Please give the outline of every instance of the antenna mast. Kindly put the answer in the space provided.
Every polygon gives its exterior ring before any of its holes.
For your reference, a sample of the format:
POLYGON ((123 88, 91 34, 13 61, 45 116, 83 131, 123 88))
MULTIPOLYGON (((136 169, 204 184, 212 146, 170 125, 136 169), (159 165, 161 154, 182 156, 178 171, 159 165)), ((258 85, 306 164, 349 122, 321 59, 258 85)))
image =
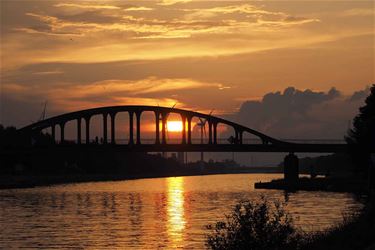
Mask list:
POLYGON ((46 113, 47 101, 44 102, 44 107, 42 112, 38 121, 41 121, 45 119, 46 115, 46 113))

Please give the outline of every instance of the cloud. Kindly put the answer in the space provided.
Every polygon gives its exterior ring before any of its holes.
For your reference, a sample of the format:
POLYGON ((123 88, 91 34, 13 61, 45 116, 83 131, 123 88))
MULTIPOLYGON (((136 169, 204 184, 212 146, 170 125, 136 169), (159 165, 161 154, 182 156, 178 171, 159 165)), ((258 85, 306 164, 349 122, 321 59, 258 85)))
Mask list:
POLYGON ((38 75, 52 75, 59 74, 63 74, 64 72, 60 70, 55 70, 51 71, 46 71, 34 72, 31 74, 38 75))
POLYGON ((275 12, 263 10, 263 9, 257 6, 249 4, 239 4, 237 5, 231 5, 214 7, 210 8, 192 9, 184 9, 185 11, 202 12, 200 13, 208 12, 220 14, 228 14, 237 13, 254 14, 258 15, 260 14, 275 15, 282 16, 286 15, 282 12, 275 12))
POLYGON ((362 100, 366 98, 370 92, 370 87, 367 87, 363 90, 355 91, 348 99, 348 101, 353 102, 360 100, 362 100))
POLYGON ((110 23, 101 23, 93 22, 64 20, 54 16, 32 13, 27 13, 26 15, 36 18, 43 22, 43 26, 23 28, 17 28, 14 30, 23 31, 29 33, 33 33, 59 35, 79 35, 83 36, 92 33, 99 33, 108 31, 115 32, 120 32, 129 34, 131 38, 176 38, 189 37, 194 34, 209 32, 217 32, 224 31, 223 28, 236 25, 236 22, 224 22, 202 21, 167 20, 138 18, 124 14, 118 22, 110 23))
POLYGON ((166 6, 173 5, 181 3, 187 3, 193 1, 191 0, 163 0, 159 2, 158 5, 166 6))
POLYGON ((352 9, 346 10, 340 13, 340 16, 346 17, 355 16, 362 16, 367 17, 365 16, 370 16, 374 17, 375 15, 375 11, 372 7, 372 9, 358 8, 354 8, 352 9))
POLYGON ((106 5, 97 5, 89 4, 71 3, 61 3, 53 5, 56 7, 63 7, 72 8, 85 9, 104 10, 113 10, 132 11, 149 11, 154 9, 152 8, 142 6, 138 6, 128 5, 124 6, 106 5))
MULTIPOLYGON (((163 105, 170 106, 178 101, 180 105, 184 105, 182 101, 176 99, 176 93, 183 90, 200 89, 227 89, 223 84, 201 82, 190 79, 164 79, 153 77, 134 81, 126 80, 107 80, 80 85, 68 83, 55 82, 52 86, 40 83, 31 85, 11 83, 3 84, 1 94, 10 97, 21 102, 26 102, 29 100, 48 100, 49 104, 56 110, 67 111, 77 110, 91 107, 132 104, 153 105, 163 105)), ((53 74, 59 72, 37 72, 46 75, 53 74)))
POLYGON ((125 33, 129 35, 129 38, 141 39, 180 38, 189 38, 195 35, 220 34, 234 34, 241 30, 245 32, 255 28, 258 30, 263 26, 269 30, 271 23, 275 29, 277 24, 285 26, 290 26, 319 21, 318 19, 313 19, 291 16, 281 12, 275 12, 264 10, 263 8, 248 4, 231 5, 196 9, 192 8, 188 9, 177 9, 174 11, 187 12, 181 18, 159 15, 151 18, 146 16, 132 15, 126 15, 120 11, 148 11, 155 13, 162 10, 141 6, 134 6, 130 5, 121 7, 109 5, 96 5, 68 3, 54 5, 58 7, 81 8, 95 11, 79 13, 73 15, 68 12, 64 15, 52 15, 30 12, 25 15, 38 19, 42 22, 42 29, 38 26, 30 27, 19 27, 14 30, 37 34, 51 34, 55 35, 78 34, 83 36, 94 33, 108 32, 125 33), (235 16, 238 14, 245 14, 245 16, 235 16), (212 18, 216 16, 221 18, 212 18))
POLYGON ((109 9, 111 10, 116 9, 120 9, 120 7, 111 5, 97 5, 87 4, 69 3, 60 3, 53 5, 56 7, 70 7, 74 8, 91 9, 109 9))
POLYGON ((298 90, 293 87, 289 87, 282 92, 272 92, 264 95, 262 99, 258 101, 248 101, 244 102, 236 116, 238 122, 275 137, 284 138, 295 138, 316 139, 325 138, 342 139, 348 127, 348 121, 353 118, 362 102, 364 98, 368 93, 368 89, 359 91, 348 97, 343 95, 336 88, 332 88, 327 92, 319 92, 308 89, 306 90, 298 90))
MULTIPOLYGON (((119 7, 106 9, 94 8, 69 7, 62 4, 57 7, 52 2, 47 2, 37 8, 25 7, 21 21, 8 26, 9 33, 2 36, 2 42, 5 60, 4 67, 16 67, 31 63, 60 62, 109 62, 125 60, 154 60, 170 58, 205 57, 242 54, 284 48, 298 48, 319 45, 328 41, 337 41, 343 38, 363 34, 366 24, 363 29, 348 30, 333 23, 329 19, 329 25, 324 25, 327 20, 322 20, 318 13, 307 14, 302 11, 288 11, 288 7, 283 9, 270 5, 250 4, 241 2, 192 2, 181 5, 171 6, 161 6, 153 2, 142 2, 144 6, 127 5, 122 2, 104 2, 108 5, 119 7), (324 29, 331 26, 332 31, 324 29)), ((74 4, 90 6, 89 2, 70 2, 74 4)))
POLYGON ((202 18, 207 19, 219 16, 223 19, 230 17, 229 20, 233 20, 261 25, 263 24, 276 23, 285 24, 283 25, 302 24, 312 22, 319 22, 320 20, 316 18, 308 18, 297 16, 292 16, 286 13, 278 11, 268 11, 261 7, 255 5, 249 4, 239 4, 235 5, 219 6, 210 8, 190 9, 184 9, 184 11, 188 13, 186 16, 189 19, 193 19, 202 18))

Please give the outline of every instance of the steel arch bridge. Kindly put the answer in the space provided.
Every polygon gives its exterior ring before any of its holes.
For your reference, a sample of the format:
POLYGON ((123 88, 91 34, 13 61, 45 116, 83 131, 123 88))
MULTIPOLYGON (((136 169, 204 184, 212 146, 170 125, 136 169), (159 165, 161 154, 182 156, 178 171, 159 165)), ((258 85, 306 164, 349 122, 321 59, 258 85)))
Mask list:
POLYGON ((346 144, 328 144, 316 143, 318 144, 294 143, 288 142, 276 139, 255 130, 228 120, 217 117, 207 114, 182 109, 156 106, 142 106, 128 105, 126 106, 112 106, 95 108, 77 111, 56 116, 31 124, 18 130, 21 133, 39 133, 45 129, 51 128, 52 138, 55 138, 55 130, 56 126, 60 126, 60 142, 65 142, 65 123, 72 121, 77 120, 77 145, 71 145, 71 147, 90 145, 90 121, 92 117, 98 115, 102 116, 103 122, 103 143, 100 147, 104 148, 117 149, 128 151, 155 152, 229 152, 325 152, 342 152, 346 151, 346 144), (142 112, 154 112, 155 118, 155 142, 152 144, 141 144, 141 120, 142 112), (167 144, 167 123, 168 117, 172 112, 181 116, 182 125, 182 139, 180 144, 167 144), (116 145, 115 128, 116 130, 116 115, 124 112, 129 114, 129 140, 127 145, 116 145), (208 143, 192 144, 192 118, 206 119, 208 126, 208 143), (218 124, 223 124, 233 128, 234 132, 233 140, 231 144, 218 144, 217 130, 218 124), (260 139, 262 143, 258 144, 254 144, 244 143, 243 134, 248 133, 260 139), (82 137, 81 124, 83 119, 85 123, 85 143, 82 143, 82 137), (108 135, 108 127, 107 122, 109 118, 110 122, 110 135, 108 135))

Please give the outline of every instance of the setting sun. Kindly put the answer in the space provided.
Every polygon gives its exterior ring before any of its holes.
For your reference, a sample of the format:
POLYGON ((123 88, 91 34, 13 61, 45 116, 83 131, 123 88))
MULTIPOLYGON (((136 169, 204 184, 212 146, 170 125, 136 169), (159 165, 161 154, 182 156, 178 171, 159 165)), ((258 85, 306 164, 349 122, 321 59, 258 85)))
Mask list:
POLYGON ((167 130, 170 132, 181 132, 183 127, 182 126, 182 122, 180 121, 168 121, 167 124, 167 130))

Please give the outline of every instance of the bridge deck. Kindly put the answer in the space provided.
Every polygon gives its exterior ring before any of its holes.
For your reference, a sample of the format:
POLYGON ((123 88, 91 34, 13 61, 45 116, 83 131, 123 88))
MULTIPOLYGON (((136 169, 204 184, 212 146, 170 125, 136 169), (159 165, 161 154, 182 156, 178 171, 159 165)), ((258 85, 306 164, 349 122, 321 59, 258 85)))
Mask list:
POLYGON ((342 153, 347 152, 347 144, 290 144, 285 146, 268 144, 269 145, 257 144, 190 144, 192 145, 186 144, 159 144, 123 145, 100 145, 92 144, 88 145, 82 144, 84 145, 57 145, 50 147, 24 148, 24 150, 62 150, 87 151, 85 150, 94 151, 107 151, 130 152, 284 152, 307 153, 342 153))

